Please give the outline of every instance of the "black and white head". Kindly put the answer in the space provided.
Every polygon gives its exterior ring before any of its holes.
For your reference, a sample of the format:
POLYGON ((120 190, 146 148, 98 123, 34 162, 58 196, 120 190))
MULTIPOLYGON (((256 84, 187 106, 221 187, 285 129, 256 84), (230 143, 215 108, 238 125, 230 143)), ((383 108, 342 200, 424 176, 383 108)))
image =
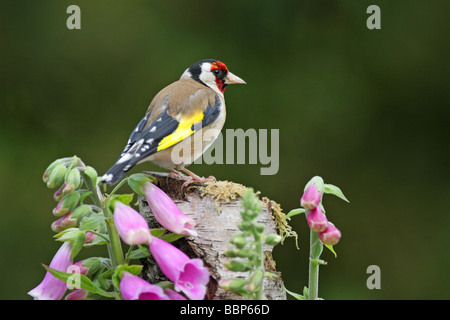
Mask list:
POLYGON ((209 87, 215 91, 223 95, 224 92, 227 85, 232 84, 245 84, 246 82, 242 79, 230 72, 225 64, 217 60, 213 59, 205 59, 197 62, 191 66, 185 71, 181 77, 181 79, 190 78, 195 80, 209 87))

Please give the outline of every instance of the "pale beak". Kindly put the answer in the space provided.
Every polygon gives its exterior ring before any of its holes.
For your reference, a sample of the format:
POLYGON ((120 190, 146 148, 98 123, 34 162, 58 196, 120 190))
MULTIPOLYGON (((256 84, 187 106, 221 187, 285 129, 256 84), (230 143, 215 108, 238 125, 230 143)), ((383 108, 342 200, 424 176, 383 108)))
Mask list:
POLYGON ((230 72, 229 71, 225 79, 225 84, 246 84, 246 82, 242 79, 239 77, 235 75, 230 72))

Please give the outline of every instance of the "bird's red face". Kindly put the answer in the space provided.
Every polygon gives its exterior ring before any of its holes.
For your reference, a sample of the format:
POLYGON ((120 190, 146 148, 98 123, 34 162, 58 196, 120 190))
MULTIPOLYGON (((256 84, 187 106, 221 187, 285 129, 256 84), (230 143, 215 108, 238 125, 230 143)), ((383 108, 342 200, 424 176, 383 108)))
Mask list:
POLYGON ((211 64, 211 72, 214 74, 217 87, 223 94, 227 85, 228 84, 224 81, 228 73, 228 69, 226 65, 223 63, 217 60, 211 64))

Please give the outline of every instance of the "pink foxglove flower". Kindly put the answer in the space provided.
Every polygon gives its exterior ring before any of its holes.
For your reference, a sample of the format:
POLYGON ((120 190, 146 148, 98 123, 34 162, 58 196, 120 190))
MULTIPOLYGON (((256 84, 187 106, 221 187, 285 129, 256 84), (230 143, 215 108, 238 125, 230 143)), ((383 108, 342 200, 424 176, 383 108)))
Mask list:
POLYGON ((202 260, 197 258, 191 259, 184 253, 172 245, 156 237, 153 237, 149 245, 151 253, 157 263, 164 274, 175 284, 174 290, 183 292, 190 300, 200 300, 204 299, 206 292, 206 286, 209 281, 209 271, 207 267, 205 267, 202 260))
POLYGON ((309 210, 311 210, 317 207, 321 200, 321 195, 317 188, 316 184, 312 183, 307 189, 304 193, 302 197, 300 202, 301 206, 309 210))
POLYGON ((170 300, 187 300, 184 296, 168 288, 167 287, 164 291, 167 296, 168 296, 170 300))
POLYGON ((87 290, 81 289, 77 289, 69 293, 65 298, 65 300, 85 300, 89 292, 87 290))
POLYGON ((319 238, 322 243, 328 245, 334 245, 338 243, 341 237, 341 232, 331 223, 329 223, 327 227, 323 232, 319 232, 318 235, 319 238))
POLYGON ((144 280, 143 279, 128 272, 124 271, 120 282, 120 289, 122 296, 124 300, 169 300, 169 298, 164 292, 162 288, 156 285, 153 285, 144 280))
POLYGON ((324 231, 328 224, 328 221, 326 216, 323 212, 321 206, 317 206, 316 208, 307 211, 307 222, 311 230, 318 232, 324 231))
POLYGON ((89 268, 84 266, 83 267, 84 259, 73 264, 70 269, 74 272, 84 275, 86 275, 89 270, 89 268))
POLYGON ((124 242, 130 245, 136 245, 146 243, 148 243, 151 239, 149 228, 147 223, 143 217, 135 210, 119 201, 114 202, 115 207, 114 212, 114 221, 120 236, 124 242))
MULTIPOLYGON (((54 277, 50 272, 46 272, 46 274, 42 282, 36 287, 27 293, 30 295, 36 300, 57 300, 61 299, 66 291, 66 283, 54 277)), ((53 258, 49 266, 51 268, 59 271, 66 272, 67 268, 73 263, 70 259, 72 250, 72 246, 70 242, 64 242, 53 258)))
POLYGON ((193 236, 198 236, 194 229, 195 224, 193 219, 183 214, 170 197, 166 193, 150 182, 145 182, 142 186, 147 201, 156 219, 163 227, 172 232, 179 234, 187 234, 193 236))

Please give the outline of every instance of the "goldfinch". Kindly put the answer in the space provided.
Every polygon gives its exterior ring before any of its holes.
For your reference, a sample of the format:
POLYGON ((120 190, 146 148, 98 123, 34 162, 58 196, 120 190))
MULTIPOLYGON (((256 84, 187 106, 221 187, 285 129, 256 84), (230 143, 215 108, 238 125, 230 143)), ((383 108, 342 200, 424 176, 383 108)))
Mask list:
POLYGON ((171 170, 174 175, 185 176, 176 170, 182 170, 195 180, 201 180, 201 178, 185 168, 201 156, 216 139, 224 124, 226 115, 224 95, 225 88, 230 84, 245 84, 246 82, 230 72, 225 64, 217 60, 207 59, 195 63, 184 71, 180 79, 164 88, 153 98, 145 115, 132 132, 126 145, 117 161, 101 178, 101 183, 112 185, 116 183, 132 168, 137 164, 148 161, 152 162, 163 168, 171 170), (196 136, 200 136, 201 146, 194 147, 194 142, 198 143, 196 136), (205 132, 211 132, 205 140, 205 132))

